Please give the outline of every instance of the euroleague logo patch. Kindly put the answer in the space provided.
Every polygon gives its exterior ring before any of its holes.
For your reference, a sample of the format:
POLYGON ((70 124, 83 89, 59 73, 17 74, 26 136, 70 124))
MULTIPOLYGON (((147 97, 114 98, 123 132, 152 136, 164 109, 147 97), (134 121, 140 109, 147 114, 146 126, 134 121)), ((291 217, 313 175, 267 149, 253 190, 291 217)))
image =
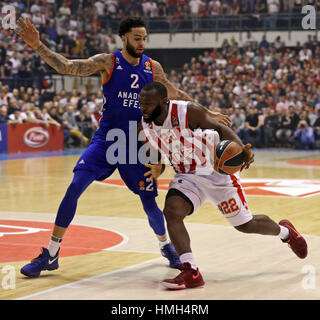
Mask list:
MULTIPOLYGON (((53 223, 38 222, 32 221, 8 220, 0 220, 0 263, 5 262, 9 262, 30 260, 36 257, 41 251, 41 247, 47 247, 52 231, 53 223)), ((115 232, 94 227, 75 225, 70 225, 68 228, 61 244, 61 250, 60 257, 80 255, 97 252, 110 248, 119 244, 124 240, 122 236, 115 232)))

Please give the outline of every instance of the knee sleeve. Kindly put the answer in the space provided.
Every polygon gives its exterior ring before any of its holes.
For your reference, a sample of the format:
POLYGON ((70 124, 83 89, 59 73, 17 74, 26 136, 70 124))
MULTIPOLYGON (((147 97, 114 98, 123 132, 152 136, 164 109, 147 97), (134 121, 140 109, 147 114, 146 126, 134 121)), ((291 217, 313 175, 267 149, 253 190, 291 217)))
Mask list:
POLYGON ((156 202, 154 197, 152 197, 140 196, 141 201, 145 212, 147 213, 149 224, 155 233, 155 234, 160 235, 164 235, 166 232, 164 219, 162 211, 159 208, 156 202))

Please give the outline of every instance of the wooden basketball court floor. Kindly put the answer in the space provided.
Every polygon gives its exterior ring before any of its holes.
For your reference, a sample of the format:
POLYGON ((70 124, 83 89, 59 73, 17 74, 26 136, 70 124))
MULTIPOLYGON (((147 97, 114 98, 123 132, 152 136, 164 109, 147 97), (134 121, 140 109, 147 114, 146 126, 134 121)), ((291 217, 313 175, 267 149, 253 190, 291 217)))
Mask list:
MULTIPOLYGON (((42 246, 47 247, 57 209, 72 178, 72 170, 79 155, 44 155, 37 157, 0 160, 0 271, 0 299, 7 300, 15 299, 56 300, 60 299, 147 300, 183 300, 248 299, 252 300, 269 299, 320 299, 319 257, 320 239, 319 209, 320 199, 320 154, 316 152, 270 151, 255 151, 255 162, 250 169, 240 174, 246 191, 249 207, 254 214, 267 214, 277 222, 284 218, 291 220, 300 232, 304 234, 309 246, 309 256, 301 261, 278 237, 242 234, 231 227, 222 215, 210 203, 206 203, 200 210, 185 220, 191 237, 193 252, 206 284, 204 288, 178 291, 166 291, 159 285, 162 279, 176 276, 179 271, 168 268, 166 260, 160 254, 157 241, 150 228, 138 197, 122 186, 118 173, 113 174, 109 183, 93 183, 80 198, 76 216, 62 243, 61 249, 60 268, 55 271, 46 271, 38 278, 29 279, 20 274, 20 268, 39 254, 42 246)), ((167 185, 173 175, 171 168, 167 168, 162 178, 157 203, 163 208, 167 185)))

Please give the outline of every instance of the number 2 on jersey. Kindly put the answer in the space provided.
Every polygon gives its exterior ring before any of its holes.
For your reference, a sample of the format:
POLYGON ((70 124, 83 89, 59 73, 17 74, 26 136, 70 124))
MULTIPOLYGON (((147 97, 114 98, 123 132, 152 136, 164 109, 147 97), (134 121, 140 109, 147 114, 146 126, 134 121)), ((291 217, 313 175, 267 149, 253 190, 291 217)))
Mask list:
POLYGON ((139 87, 139 84, 137 83, 139 79, 139 76, 136 74, 131 74, 131 78, 135 78, 134 79, 131 85, 131 88, 136 89, 140 88, 139 87))

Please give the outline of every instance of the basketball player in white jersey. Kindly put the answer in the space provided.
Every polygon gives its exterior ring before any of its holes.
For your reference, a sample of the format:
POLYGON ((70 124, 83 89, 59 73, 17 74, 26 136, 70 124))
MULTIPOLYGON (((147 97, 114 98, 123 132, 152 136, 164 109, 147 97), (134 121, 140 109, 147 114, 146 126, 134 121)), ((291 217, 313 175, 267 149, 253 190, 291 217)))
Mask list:
MULTIPOLYGON (((252 233, 279 236, 282 241, 288 244, 295 254, 302 259, 307 256, 307 244, 305 240, 288 220, 281 220, 278 224, 265 215, 252 215, 248 208, 245 194, 239 180, 239 174, 229 175, 224 175, 212 170, 212 166, 209 159, 202 154, 207 147, 211 148, 221 140, 232 140, 240 144, 244 148, 245 160, 242 169, 247 169, 253 161, 253 154, 249 145, 244 146, 233 130, 209 117, 205 109, 192 102, 184 101, 169 100, 166 89, 160 82, 152 82, 143 87, 139 99, 143 117, 139 126, 140 136, 142 132, 149 144, 167 158, 176 172, 174 177, 169 186, 169 190, 166 197, 164 212, 170 237, 182 263, 181 272, 176 278, 162 281, 162 285, 170 289, 179 289, 201 287, 205 284, 194 259, 190 245, 190 238, 183 222, 184 218, 199 209, 207 199, 214 203, 235 229, 245 233, 252 233), (194 156, 190 158, 190 153, 185 150, 193 150, 194 156), (202 141, 202 147, 198 142, 202 141)), ((163 164, 157 165, 147 165, 152 169, 146 173, 155 179, 163 172, 163 164)))

